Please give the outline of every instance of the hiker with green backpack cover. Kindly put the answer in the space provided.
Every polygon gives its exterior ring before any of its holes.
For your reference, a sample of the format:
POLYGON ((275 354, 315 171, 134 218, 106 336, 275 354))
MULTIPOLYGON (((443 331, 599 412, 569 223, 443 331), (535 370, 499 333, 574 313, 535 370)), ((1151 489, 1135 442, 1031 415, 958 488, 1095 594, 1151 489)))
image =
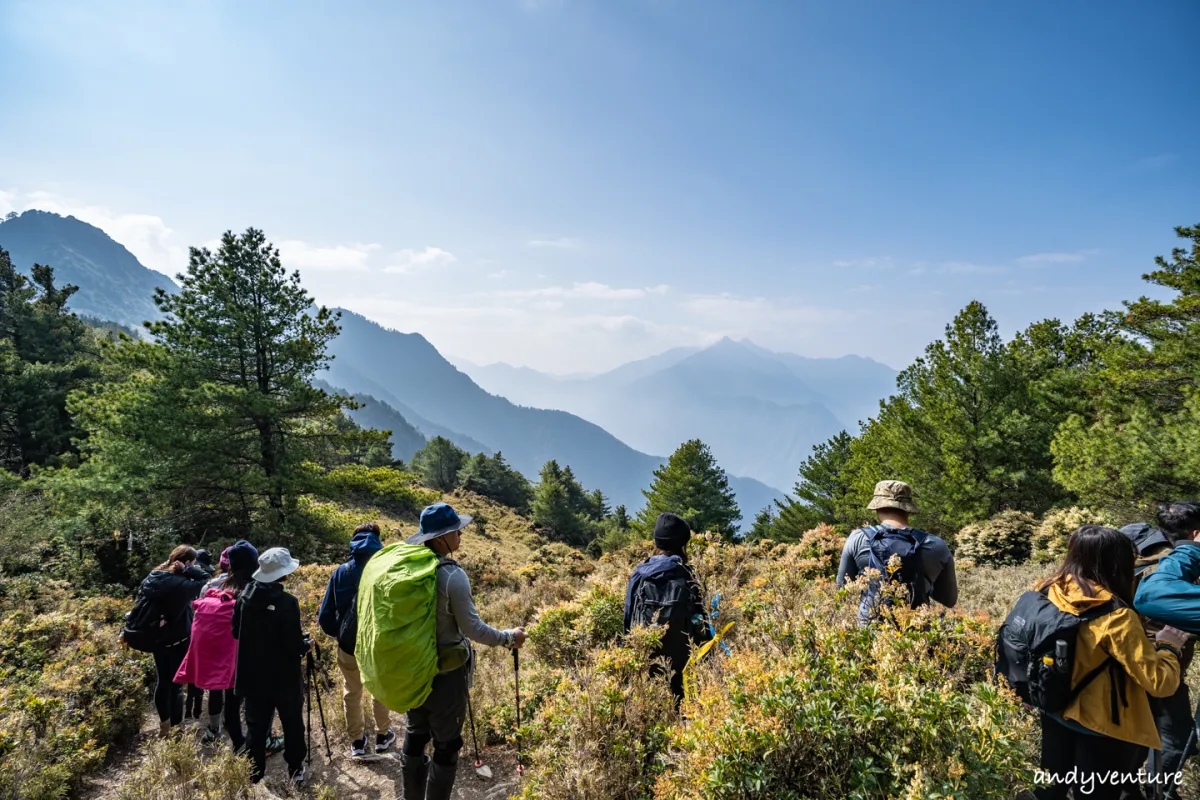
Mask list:
POLYGON ((519 649, 527 639, 524 629, 497 630, 480 621, 466 573, 450 555, 461 546, 461 530, 472 521, 470 516, 457 514, 449 504, 439 503, 422 510, 419 530, 403 544, 391 544, 376 553, 362 570, 356 606, 358 631, 354 650, 365 689, 394 712, 405 713, 407 722, 402 754, 404 800, 449 800, 453 789, 474 663, 472 643, 519 649), (432 759, 425 755, 426 746, 433 741, 432 759))

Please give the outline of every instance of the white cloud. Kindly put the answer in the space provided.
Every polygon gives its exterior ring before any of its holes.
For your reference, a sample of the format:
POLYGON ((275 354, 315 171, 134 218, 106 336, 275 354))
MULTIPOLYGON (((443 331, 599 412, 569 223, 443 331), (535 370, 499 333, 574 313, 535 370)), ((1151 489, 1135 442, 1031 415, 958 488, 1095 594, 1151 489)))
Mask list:
POLYGON ((368 269, 368 262, 372 253, 382 248, 379 244, 359 244, 328 246, 315 245, 301 240, 285 240, 277 244, 284 266, 289 269, 341 271, 364 271, 368 269))
POLYGON ((456 258, 452 253, 437 247, 428 246, 420 250, 404 249, 394 254, 390 259, 391 263, 383 270, 388 273, 409 274, 437 267, 447 266, 456 262, 456 258))
POLYGON ((597 282, 584 282, 566 286, 556 286, 517 290, 508 290, 497 293, 500 297, 516 299, 551 298, 606 300, 610 301, 639 299, 649 295, 662 295, 668 293, 669 287, 665 285, 640 288, 616 288, 597 282))
POLYGON ((893 265, 891 256, 885 256, 883 257, 868 257, 864 258, 836 260, 832 262, 833 266, 840 268, 879 269, 890 269, 893 265))
POLYGON ((136 213, 119 213, 102 206, 90 205, 46 191, 21 192, 11 191, 0 192, 0 212, 18 211, 36 209, 73 217, 99 228, 125 247, 145 266, 171 276, 186 268, 188 261, 188 248, 178 241, 175 233, 159 216, 136 213))
POLYGON ((527 242, 528 246, 536 248, 571 249, 579 248, 581 243, 578 239, 567 237, 562 237, 558 238, 538 238, 532 239, 527 242))
POLYGON ((1097 253, 1094 249, 1069 252, 1044 252, 1023 256, 1016 259, 1017 263, 1026 264, 1078 263, 1083 261, 1088 257, 1097 253))

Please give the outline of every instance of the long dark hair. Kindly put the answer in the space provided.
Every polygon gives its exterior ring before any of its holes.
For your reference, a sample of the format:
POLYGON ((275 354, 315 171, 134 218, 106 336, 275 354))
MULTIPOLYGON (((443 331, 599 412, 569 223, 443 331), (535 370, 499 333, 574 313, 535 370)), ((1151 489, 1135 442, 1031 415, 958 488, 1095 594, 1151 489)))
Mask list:
POLYGON ((1137 555, 1135 547, 1131 539, 1117 530, 1097 525, 1083 525, 1070 536, 1066 556, 1060 569, 1051 577, 1040 584, 1042 588, 1053 583, 1064 583, 1068 577, 1075 582, 1087 597, 1096 597, 1096 586, 1104 588, 1127 605, 1132 606, 1134 567, 1137 555))
POLYGON ((228 572, 221 586, 221 591, 225 591, 237 596, 249 585, 252 580, 253 570, 245 570, 243 571, 232 571, 228 572))

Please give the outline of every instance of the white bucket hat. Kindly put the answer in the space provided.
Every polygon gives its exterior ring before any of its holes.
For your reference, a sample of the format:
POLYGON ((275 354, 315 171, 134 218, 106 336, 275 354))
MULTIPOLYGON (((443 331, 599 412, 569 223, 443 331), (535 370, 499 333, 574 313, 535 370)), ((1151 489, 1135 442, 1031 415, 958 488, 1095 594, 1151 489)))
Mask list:
POLYGON ((291 556, 287 549, 276 547, 267 550, 261 554, 258 560, 259 568, 252 576, 254 580, 265 583, 271 583, 292 573, 300 566, 300 562, 291 556))

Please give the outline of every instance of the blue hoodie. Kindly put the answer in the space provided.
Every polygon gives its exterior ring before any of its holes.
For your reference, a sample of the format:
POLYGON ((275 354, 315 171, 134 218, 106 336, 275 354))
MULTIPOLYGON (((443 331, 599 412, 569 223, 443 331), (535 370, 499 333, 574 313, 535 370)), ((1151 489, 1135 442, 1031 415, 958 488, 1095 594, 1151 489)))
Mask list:
POLYGON ((1200 576, 1200 547, 1187 540, 1181 540, 1172 551, 1161 560, 1156 570, 1141 580, 1135 599, 1135 607, 1138 612, 1149 618, 1181 629, 1194 634, 1200 634, 1200 586, 1196 583, 1200 576))
POLYGON ((356 595, 364 566, 375 553, 382 549, 383 545, 376 534, 365 532, 354 534, 350 543, 350 560, 338 566, 328 584, 319 612, 319 624, 323 631, 336 639, 339 635, 342 621, 356 595))

